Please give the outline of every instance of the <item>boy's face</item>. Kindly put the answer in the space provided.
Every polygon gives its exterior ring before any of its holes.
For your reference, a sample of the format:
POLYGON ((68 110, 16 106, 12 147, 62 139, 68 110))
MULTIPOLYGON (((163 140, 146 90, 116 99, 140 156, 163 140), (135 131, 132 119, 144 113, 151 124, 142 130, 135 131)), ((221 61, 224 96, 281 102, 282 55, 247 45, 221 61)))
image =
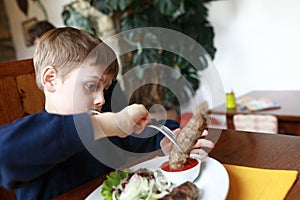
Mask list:
POLYGON ((102 106, 105 102, 104 96, 104 92, 110 85, 112 80, 112 76, 107 74, 103 74, 103 70, 102 67, 88 64, 74 70, 65 77, 58 76, 56 80, 55 94, 55 98, 52 98, 52 103, 55 107, 56 113, 61 114, 73 114, 83 112, 90 108, 93 108, 101 111, 102 106))

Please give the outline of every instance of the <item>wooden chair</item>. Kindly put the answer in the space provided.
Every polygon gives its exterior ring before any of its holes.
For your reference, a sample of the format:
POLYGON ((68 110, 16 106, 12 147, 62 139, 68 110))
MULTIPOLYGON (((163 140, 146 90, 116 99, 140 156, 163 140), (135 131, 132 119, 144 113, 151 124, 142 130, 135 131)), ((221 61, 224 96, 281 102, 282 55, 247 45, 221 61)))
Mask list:
POLYGON ((34 113, 40 111, 44 106, 44 95, 42 91, 37 87, 35 80, 35 76, 33 64, 33 59, 29 59, 25 60, 21 60, 8 62, 0 62, 0 96, 1 94, 0 103, 0 125, 11 122, 26 115, 34 113))
MULTIPOLYGON (((33 64, 33 59, 28 59, 26 60, 22 60, 7 62, 0 62, 0 125, 10 123, 15 120, 22 117, 42 110, 44 106, 44 95, 42 91, 37 87, 35 80, 35 76, 33 64)), ((15 193, 11 190, 6 190, 0 187, 0 200, 15 200, 15 193)))
POLYGON ((237 114, 233 116, 233 123, 236 130, 247 131, 253 132, 272 133, 278 133, 278 121, 276 117, 272 115, 268 115, 250 114, 237 114))

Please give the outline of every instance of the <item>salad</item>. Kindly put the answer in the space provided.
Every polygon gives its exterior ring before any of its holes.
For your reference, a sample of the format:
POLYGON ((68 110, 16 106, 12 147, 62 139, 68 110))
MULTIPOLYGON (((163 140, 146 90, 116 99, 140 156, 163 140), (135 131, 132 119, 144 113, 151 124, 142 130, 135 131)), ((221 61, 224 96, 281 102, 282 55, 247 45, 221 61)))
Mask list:
POLYGON ((106 179, 103 183, 101 193, 105 200, 129 200, 127 199, 134 200, 155 200, 161 198, 166 195, 169 194, 173 187, 172 186, 171 182, 169 182, 159 170, 151 170, 142 168, 132 173, 130 170, 121 171, 117 170, 109 174, 106 179))

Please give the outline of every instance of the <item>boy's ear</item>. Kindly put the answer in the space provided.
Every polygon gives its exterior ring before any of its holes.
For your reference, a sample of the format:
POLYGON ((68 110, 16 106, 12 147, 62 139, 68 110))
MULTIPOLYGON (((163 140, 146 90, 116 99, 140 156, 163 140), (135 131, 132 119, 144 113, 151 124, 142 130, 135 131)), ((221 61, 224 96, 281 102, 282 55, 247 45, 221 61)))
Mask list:
POLYGON ((57 74, 57 70, 53 67, 52 66, 48 66, 43 69, 41 79, 42 79, 42 83, 45 89, 49 92, 55 92, 55 87, 57 74))

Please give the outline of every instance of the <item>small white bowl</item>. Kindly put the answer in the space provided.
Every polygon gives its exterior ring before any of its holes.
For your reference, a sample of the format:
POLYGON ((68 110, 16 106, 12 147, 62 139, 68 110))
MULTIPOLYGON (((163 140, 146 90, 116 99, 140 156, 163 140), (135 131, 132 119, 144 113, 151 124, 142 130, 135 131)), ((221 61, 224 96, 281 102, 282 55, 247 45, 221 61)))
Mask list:
POLYGON ((164 176, 171 182, 176 185, 179 185, 188 181, 193 182, 199 175, 200 171, 201 161, 197 155, 191 155, 190 157, 197 160, 199 162, 194 166, 186 170, 178 171, 166 171, 160 167, 160 169, 164 176))

